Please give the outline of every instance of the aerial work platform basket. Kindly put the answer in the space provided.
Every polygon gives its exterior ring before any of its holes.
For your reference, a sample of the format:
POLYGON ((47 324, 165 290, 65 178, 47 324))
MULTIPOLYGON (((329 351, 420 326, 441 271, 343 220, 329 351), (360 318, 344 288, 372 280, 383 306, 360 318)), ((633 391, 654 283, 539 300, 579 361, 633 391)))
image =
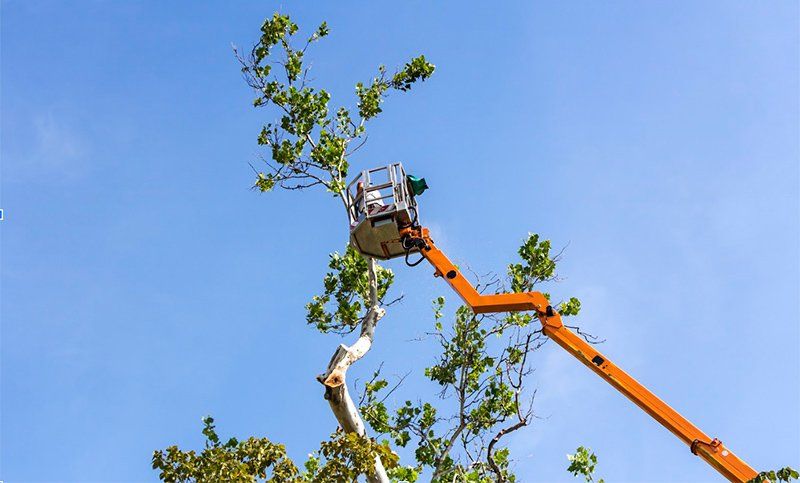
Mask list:
POLYGON ((418 219, 418 208, 415 197, 427 188, 425 181, 406 174, 401 163, 394 163, 386 166, 363 171, 348 185, 345 195, 350 225, 350 242, 360 253, 380 259, 389 259, 401 256, 417 249, 403 247, 399 230, 416 224, 418 219))

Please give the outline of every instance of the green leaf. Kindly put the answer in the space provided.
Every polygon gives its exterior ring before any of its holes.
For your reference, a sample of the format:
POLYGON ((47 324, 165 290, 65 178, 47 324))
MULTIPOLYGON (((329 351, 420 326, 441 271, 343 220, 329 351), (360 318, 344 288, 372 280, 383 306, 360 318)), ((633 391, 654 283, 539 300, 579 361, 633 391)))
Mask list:
MULTIPOLYGON (((322 332, 349 333, 358 326, 363 316, 362 310, 370 306, 369 295, 369 286, 368 263, 355 249, 348 245, 344 255, 337 253, 330 254, 329 271, 323 280, 324 290, 323 294, 315 296, 306 306, 307 313, 306 317, 307 323, 313 325, 322 332)), ((377 291, 378 299, 382 301, 394 280, 393 272, 376 264, 377 291)))

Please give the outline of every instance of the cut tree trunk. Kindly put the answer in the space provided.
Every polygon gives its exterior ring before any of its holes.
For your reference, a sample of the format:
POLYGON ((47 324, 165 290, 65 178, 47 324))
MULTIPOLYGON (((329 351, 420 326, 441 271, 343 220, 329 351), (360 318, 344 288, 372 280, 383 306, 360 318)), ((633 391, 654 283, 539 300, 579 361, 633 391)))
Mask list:
MULTIPOLYGON (((385 310, 380 305, 377 294, 377 286, 376 265, 374 259, 367 258, 368 263, 370 294, 370 308, 362 320, 360 336, 354 344, 349 347, 343 344, 338 346, 329 363, 326 372, 317 376, 318 381, 325 386, 325 396, 342 430, 348 433, 355 433, 361 436, 366 436, 366 429, 357 407, 350 396, 346 382, 346 374, 349 367, 364 356, 370 350, 374 337, 375 327, 380 319, 385 315, 385 310)), ((390 483, 381 459, 376 455, 374 475, 367 477, 371 483, 390 483)))

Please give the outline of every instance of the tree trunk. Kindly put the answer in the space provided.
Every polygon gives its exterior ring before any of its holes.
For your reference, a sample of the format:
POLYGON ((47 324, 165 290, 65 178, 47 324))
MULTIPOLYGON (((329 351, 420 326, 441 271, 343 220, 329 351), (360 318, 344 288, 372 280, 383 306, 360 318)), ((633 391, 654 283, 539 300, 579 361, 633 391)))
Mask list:
MULTIPOLYGON (((348 347, 342 343, 338 346, 329 363, 326 372, 316 377, 325 387, 325 396, 341 428, 348 433, 354 432, 362 436, 366 436, 366 429, 357 407, 350 396, 346 382, 346 374, 349 367, 364 356, 370 349, 373 341, 375 328, 378 322, 385 314, 385 310, 378 305, 376 266, 374 259, 367 257, 370 289, 370 308, 362 320, 360 336, 354 344, 348 347)), ((380 458, 376 455, 374 476, 368 476, 368 480, 372 483, 390 483, 380 458)))

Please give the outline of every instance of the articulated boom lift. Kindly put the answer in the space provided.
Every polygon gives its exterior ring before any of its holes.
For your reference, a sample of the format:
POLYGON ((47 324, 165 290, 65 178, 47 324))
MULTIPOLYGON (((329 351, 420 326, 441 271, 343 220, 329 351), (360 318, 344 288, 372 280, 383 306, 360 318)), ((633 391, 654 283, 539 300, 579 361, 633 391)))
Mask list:
POLYGON ((408 264, 413 266, 425 259, 435 268, 434 276, 443 278, 476 313, 490 313, 524 311, 534 311, 542 325, 544 333, 669 430, 689 447, 692 453, 702 458, 731 482, 746 482, 757 476, 757 472, 738 457, 716 438, 711 438, 564 325, 547 298, 539 292, 494 294, 490 295, 480 294, 431 239, 428 229, 418 225, 418 209, 415 197, 428 187, 423 180, 406 175, 400 162, 388 166, 365 171, 349 185, 346 194, 350 223, 351 244, 364 255, 382 259, 388 259, 404 256, 408 264), (409 263, 409 253, 421 253, 420 261, 409 263))

